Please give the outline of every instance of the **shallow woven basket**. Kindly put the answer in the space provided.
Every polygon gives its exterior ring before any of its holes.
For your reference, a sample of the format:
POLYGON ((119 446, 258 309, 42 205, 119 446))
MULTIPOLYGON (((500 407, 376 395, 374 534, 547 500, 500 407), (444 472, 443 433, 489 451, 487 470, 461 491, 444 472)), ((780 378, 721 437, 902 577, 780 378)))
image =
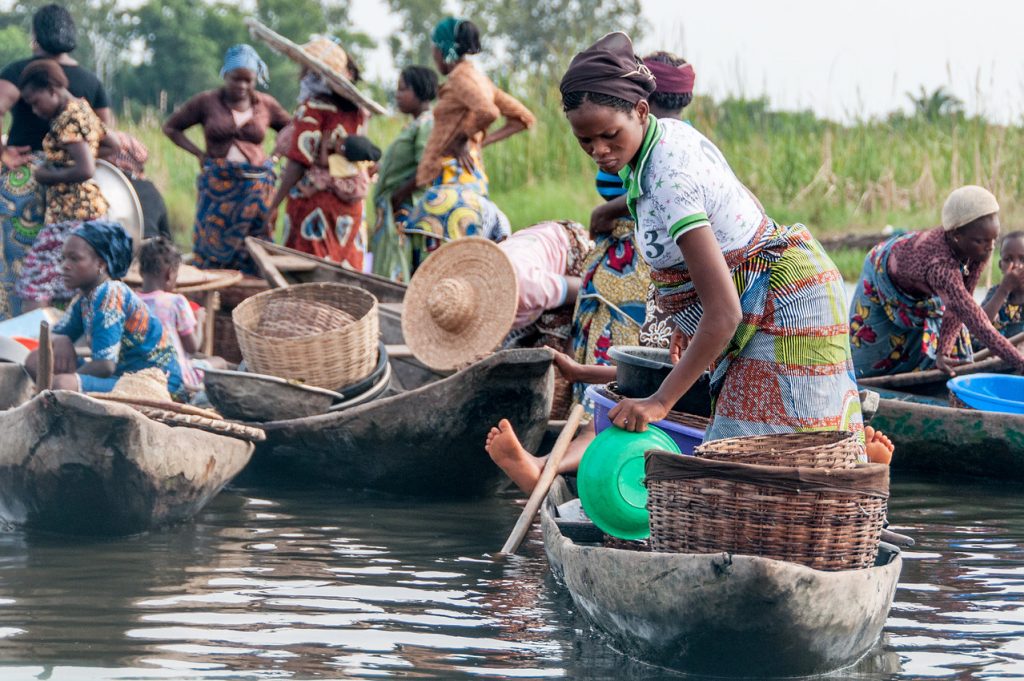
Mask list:
POLYGON ((322 388, 333 389, 359 381, 372 373, 376 364, 379 339, 378 306, 376 298, 361 288, 333 283, 312 283, 271 290, 254 296, 240 303, 233 311, 233 322, 241 352, 250 371, 298 381, 322 388), (285 320, 305 335, 276 336, 285 320), (322 306, 342 313, 337 315, 323 314, 322 306), (300 317, 304 311, 316 311, 315 318, 300 317), (342 325, 335 328, 326 327, 331 320, 342 325))
POLYGON ((275 338, 294 338, 308 336, 342 328, 355 321, 352 315, 340 309, 321 303, 281 299, 271 301, 265 305, 259 317, 256 332, 263 336, 275 338))
POLYGON ((719 461, 731 461, 750 464, 781 466, 852 469, 858 464, 858 457, 863 457, 865 451, 854 433, 843 431, 822 431, 729 438, 707 442, 695 448, 694 456, 719 461))
POLYGON ((831 571, 868 568, 874 564, 886 509, 888 493, 888 467, 881 464, 862 464, 854 469, 819 469, 773 466, 761 466, 650 452, 647 461, 647 481, 652 550, 656 552, 697 553, 727 552, 793 562, 817 569, 831 571))

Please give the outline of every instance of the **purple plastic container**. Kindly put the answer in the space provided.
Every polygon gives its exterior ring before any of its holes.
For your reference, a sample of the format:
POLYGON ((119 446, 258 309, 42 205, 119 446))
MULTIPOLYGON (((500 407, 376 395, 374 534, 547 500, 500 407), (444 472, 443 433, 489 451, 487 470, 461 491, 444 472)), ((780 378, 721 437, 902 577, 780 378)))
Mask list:
MULTIPOLYGON (((702 443, 704 434, 703 430, 663 420, 652 423, 666 432, 679 447, 682 454, 692 455, 695 448, 702 443)), ((600 393, 598 389, 604 386, 590 385, 586 391, 586 395, 595 405, 594 419, 595 429, 597 433, 611 426, 607 413, 615 406, 616 402, 600 393)))

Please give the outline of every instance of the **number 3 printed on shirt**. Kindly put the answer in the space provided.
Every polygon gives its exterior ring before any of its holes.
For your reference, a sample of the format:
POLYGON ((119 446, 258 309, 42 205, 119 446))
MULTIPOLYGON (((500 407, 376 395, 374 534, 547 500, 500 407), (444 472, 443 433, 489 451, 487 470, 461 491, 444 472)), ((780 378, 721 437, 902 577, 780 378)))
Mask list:
POLYGON ((665 251, 665 247, 661 244, 657 242, 657 232, 653 230, 648 230, 643 232, 646 240, 645 256, 649 261, 653 261, 661 257, 665 251))

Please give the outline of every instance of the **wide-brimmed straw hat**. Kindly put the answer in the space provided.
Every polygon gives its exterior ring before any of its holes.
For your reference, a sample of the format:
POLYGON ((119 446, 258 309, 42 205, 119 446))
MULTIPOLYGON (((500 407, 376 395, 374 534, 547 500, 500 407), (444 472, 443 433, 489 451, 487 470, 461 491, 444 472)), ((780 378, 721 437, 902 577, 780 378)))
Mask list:
POLYGON ((402 327, 406 343, 416 358, 433 369, 443 371, 462 367, 495 350, 511 329, 514 322, 518 303, 518 284, 511 260, 496 244, 483 238, 465 237, 445 244, 432 254, 413 276, 404 299, 402 327))
POLYGON ((319 74, 334 92, 353 101, 374 113, 387 115, 387 110, 358 89, 348 78, 348 58, 343 48, 329 38, 323 37, 315 38, 303 45, 298 45, 267 27, 254 18, 248 18, 246 22, 251 34, 264 42, 277 52, 283 54, 302 66, 319 74))

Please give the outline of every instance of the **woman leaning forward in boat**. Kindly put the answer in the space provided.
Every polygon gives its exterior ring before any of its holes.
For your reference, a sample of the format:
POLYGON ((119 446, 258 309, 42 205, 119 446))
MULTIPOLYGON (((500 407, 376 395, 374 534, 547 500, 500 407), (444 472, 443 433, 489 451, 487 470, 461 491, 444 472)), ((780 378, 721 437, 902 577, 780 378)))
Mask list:
MULTIPOLYGON (((641 254, 650 265, 658 304, 671 315, 674 326, 671 347, 678 362, 657 392, 646 399, 625 399, 608 413, 615 426, 631 431, 645 431, 649 423, 666 418, 671 407, 711 365, 714 412, 704 439, 823 429, 863 432, 860 404, 853 375, 841 275, 804 225, 782 226, 767 217, 711 141, 685 122, 651 117, 647 98, 655 90, 655 79, 636 57, 630 39, 623 33, 611 33, 574 58, 560 85, 564 110, 578 142, 603 171, 618 174, 624 179, 628 207, 635 220, 641 254)), ((503 430, 489 438, 492 450, 503 430)))
MULTIPOLYGON (((82 392, 111 392, 120 376, 152 367, 158 368, 167 376, 169 392, 178 400, 186 399, 180 367, 174 349, 160 322, 141 299, 120 279, 127 271, 132 258, 132 239, 119 223, 96 220, 83 223, 73 231, 64 244, 62 269, 65 286, 79 292, 63 317, 54 327, 54 388, 82 392), (79 364, 73 343, 83 336, 90 338, 92 360, 79 364)), ((26 362, 26 367, 34 377, 38 366, 37 352, 32 352, 26 362)))
POLYGON ((957 362, 970 360, 972 353, 971 336, 979 340, 1017 371, 1024 369, 1024 356, 996 330, 983 309, 973 298, 973 292, 990 259, 999 233, 998 202, 990 192, 979 186, 969 185, 953 191, 943 206, 941 227, 894 237, 874 247, 868 254, 850 311, 850 329, 854 363, 858 378, 938 368, 954 376, 957 362))

